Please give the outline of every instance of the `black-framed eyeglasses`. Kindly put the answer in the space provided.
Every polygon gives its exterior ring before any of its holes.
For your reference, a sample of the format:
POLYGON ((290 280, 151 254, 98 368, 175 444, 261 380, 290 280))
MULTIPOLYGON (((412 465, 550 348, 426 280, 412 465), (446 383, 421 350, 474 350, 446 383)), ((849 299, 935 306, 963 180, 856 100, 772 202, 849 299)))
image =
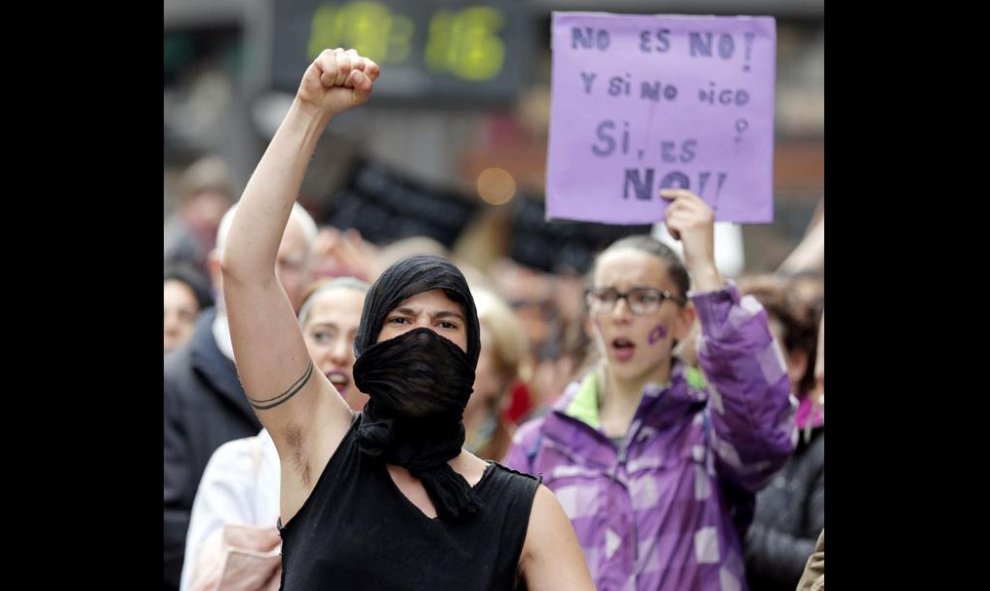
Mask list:
POLYGON ((603 314, 611 312, 619 299, 625 299, 628 307, 634 315, 650 315, 657 311, 664 300, 671 300, 682 305, 686 303, 686 299, 675 295, 666 290, 661 290, 648 287, 634 287, 625 292, 620 292, 616 289, 611 287, 590 287, 585 290, 585 299, 590 312, 597 314, 603 314))

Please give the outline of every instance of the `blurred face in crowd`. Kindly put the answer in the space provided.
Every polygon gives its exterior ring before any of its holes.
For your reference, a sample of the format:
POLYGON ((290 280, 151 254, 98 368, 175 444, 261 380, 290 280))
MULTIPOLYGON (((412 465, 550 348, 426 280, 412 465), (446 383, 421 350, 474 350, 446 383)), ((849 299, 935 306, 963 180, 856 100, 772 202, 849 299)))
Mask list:
POLYGON ((796 395, 801 394, 800 389, 800 383, 807 369, 807 365, 809 360, 807 352, 799 349, 793 350, 789 350, 785 345, 785 339, 786 329, 782 321, 776 316, 768 311, 767 314, 768 324, 772 335, 783 356, 787 370, 791 391, 796 395))
MULTIPOLYGON (((616 298, 609 311, 608 304, 596 304, 595 298, 589 296, 589 312, 596 344, 610 371, 618 379, 628 381, 643 381, 658 380, 669 372, 675 340, 681 340, 687 335, 694 317, 693 310, 673 299, 649 300, 648 296, 639 297, 635 303, 641 310, 652 308, 649 314, 635 314, 628 300, 635 297, 631 295, 627 298, 616 298)), ((595 270, 593 287, 598 290, 611 288, 620 293, 627 293, 635 288, 649 288, 670 293, 681 301, 685 299, 668 273, 668 263, 661 258, 634 248, 621 248, 602 253, 595 270)))
POLYGON ((533 348, 537 351, 550 339, 553 328, 557 306, 554 300, 554 287, 550 279, 542 273, 508 261, 503 261, 492 269, 492 279, 520 321, 533 348))
POLYGON ((193 290, 184 282, 173 279, 164 281, 164 352, 166 353, 180 346, 188 341, 192 334, 196 318, 199 312, 199 307, 193 290))
POLYGON ((495 358, 497 354, 495 342, 490 332, 482 321, 480 328, 480 340, 481 346, 479 358, 476 370, 473 391, 464 411, 465 422, 477 413, 485 414, 490 409, 498 407, 500 399, 505 392, 507 384, 497 370, 497 363, 495 358))
MULTIPOLYGON (((294 215, 290 215, 276 255, 276 275, 296 314, 300 311, 306 292, 306 287, 310 284, 311 268, 310 248, 302 222, 294 215)), ((223 310, 224 300, 222 295, 223 285, 223 278, 221 270, 222 245, 209 254, 209 274, 215 291, 218 295, 217 302, 218 309, 223 310)), ((234 211, 229 209, 225 216, 232 216, 234 211)), ((218 239, 222 242, 227 238, 218 235, 218 239)))
POLYGON ((231 205, 231 199, 226 195, 217 191, 208 190, 199 193, 187 202, 183 207, 183 216, 186 221, 204 235, 214 239, 219 224, 224 214, 231 205))
POLYGON ((279 280, 289 298, 294 310, 298 312, 302 304, 304 290, 309 281, 309 268, 310 248, 300 223, 294 217, 289 220, 278 250, 276 261, 276 273, 279 280))
POLYGON ((346 287, 335 287, 315 293, 303 320, 302 328, 307 349, 318 369, 328 378, 351 408, 360 412, 369 398, 356 388, 353 378, 354 352, 353 348, 354 338, 358 328, 365 296, 362 291, 346 287))
POLYGON ((443 290, 435 289, 417 294, 406 299, 388 313, 378 338, 379 343, 418 328, 429 328, 439 335, 449 340, 466 352, 467 348, 467 329, 464 309, 460 304, 450 299, 443 290))

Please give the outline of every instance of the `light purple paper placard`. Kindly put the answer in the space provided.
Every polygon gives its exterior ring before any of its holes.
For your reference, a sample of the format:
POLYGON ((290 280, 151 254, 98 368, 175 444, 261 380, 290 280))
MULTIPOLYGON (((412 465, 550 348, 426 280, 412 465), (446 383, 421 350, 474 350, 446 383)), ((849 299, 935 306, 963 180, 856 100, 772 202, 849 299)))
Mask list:
POLYGON ((718 221, 765 223, 773 220, 773 140, 776 31, 773 17, 720 17, 554 12, 552 16, 552 103, 546 193, 546 219, 563 219, 621 224, 638 224, 662 221, 667 202, 659 197, 660 187, 688 187, 714 208, 718 221))

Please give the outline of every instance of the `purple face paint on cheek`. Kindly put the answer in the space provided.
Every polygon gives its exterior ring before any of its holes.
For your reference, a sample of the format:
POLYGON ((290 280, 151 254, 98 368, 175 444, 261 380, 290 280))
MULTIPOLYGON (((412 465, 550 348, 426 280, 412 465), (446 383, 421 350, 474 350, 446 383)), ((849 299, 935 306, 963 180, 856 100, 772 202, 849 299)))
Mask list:
POLYGON ((666 337, 667 335, 667 329, 662 325, 658 325, 648 334, 648 344, 653 345, 658 341, 666 337))

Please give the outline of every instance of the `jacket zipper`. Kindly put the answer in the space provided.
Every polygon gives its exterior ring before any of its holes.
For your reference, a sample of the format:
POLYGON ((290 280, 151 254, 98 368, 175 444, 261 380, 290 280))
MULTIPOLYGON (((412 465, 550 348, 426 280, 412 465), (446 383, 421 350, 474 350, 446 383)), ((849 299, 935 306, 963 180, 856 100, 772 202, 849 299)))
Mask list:
MULTIPOLYGON (((635 516, 635 510, 633 506, 631 494, 628 486, 623 486, 629 500, 631 529, 632 529, 632 542, 634 557, 634 570, 635 568, 635 563, 638 562, 638 529, 635 516)), ((620 448, 618 452, 617 462, 612 477, 614 482, 619 483, 618 474, 620 467, 624 467, 627 458, 629 445, 632 439, 627 432, 627 437, 620 448)))

